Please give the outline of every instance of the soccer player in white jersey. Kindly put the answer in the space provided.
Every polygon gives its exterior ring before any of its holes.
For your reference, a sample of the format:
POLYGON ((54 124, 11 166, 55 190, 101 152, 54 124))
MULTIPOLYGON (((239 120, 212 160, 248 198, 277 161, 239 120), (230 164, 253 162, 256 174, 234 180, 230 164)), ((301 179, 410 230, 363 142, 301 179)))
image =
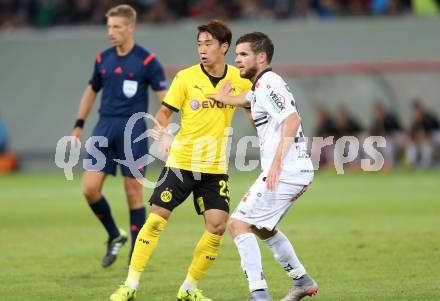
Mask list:
POLYGON ((313 167, 307 151, 299 115, 293 95, 284 80, 269 67, 274 51, 274 47, 269 37, 263 33, 255 32, 243 35, 236 41, 236 64, 239 69, 241 77, 250 79, 253 83, 252 91, 236 96, 229 95, 230 86, 226 83, 216 95, 209 96, 214 100, 233 105, 250 106, 253 120, 260 140, 261 162, 262 172, 241 201, 231 216, 229 227, 241 258, 241 264, 248 281, 251 294, 248 301, 267 301, 271 299, 263 272, 260 251, 256 237, 257 236, 268 246, 275 258, 292 279, 292 286, 282 301, 296 301, 318 292, 318 285, 308 274, 298 258, 290 241, 276 226, 288 210, 305 191, 313 178, 313 167))

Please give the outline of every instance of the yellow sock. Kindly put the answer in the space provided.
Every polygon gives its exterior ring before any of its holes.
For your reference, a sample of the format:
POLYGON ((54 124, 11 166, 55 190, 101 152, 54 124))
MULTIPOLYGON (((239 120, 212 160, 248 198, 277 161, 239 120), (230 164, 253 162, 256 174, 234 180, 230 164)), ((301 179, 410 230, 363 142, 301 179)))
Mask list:
POLYGON ((160 236, 161 231, 166 227, 167 221, 159 215, 152 213, 151 212, 145 223, 138 234, 135 245, 132 255, 130 265, 130 270, 135 270, 131 274, 139 280, 141 271, 142 273, 156 247, 160 236), (139 274, 133 273, 135 272, 139 272, 139 274))
POLYGON ((192 262, 188 270, 187 280, 192 282, 196 282, 203 278, 207 271, 211 266, 217 257, 223 238, 223 237, 209 232, 205 230, 205 231, 197 245, 194 251, 193 258, 192 262))

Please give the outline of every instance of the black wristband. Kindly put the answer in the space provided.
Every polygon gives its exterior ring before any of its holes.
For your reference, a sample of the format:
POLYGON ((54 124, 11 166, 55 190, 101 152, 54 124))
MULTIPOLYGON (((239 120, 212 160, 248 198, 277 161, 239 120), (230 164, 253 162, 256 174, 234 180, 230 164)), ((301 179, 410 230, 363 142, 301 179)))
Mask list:
POLYGON ((84 126, 85 120, 83 119, 77 119, 75 123, 74 128, 77 128, 78 127, 82 129, 84 126))

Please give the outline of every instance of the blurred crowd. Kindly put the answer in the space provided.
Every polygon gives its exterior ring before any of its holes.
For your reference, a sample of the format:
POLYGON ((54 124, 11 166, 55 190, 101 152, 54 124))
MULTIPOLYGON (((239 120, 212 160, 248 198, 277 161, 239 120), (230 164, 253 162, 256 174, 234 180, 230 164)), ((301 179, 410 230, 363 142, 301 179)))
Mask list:
POLYGON ((126 3, 133 5, 137 10, 139 17, 139 22, 162 23, 174 22, 178 20, 218 18, 229 20, 250 20, 273 19, 304 18, 312 17, 326 19, 342 16, 370 16, 411 14, 422 15, 439 15, 440 0, 222 0, 129 0, 123 1, 101 0, 0 0, 0 28, 8 28, 28 26, 44 27, 58 25, 93 24, 102 24, 105 20, 104 15, 109 8, 117 4, 126 3))
MULTIPOLYGON (((360 159, 371 157, 362 152, 363 141, 369 136, 383 136, 386 140, 386 147, 376 147, 384 158, 383 170, 387 170, 398 167, 423 168, 440 168, 440 125, 438 117, 431 111, 424 106, 421 99, 413 99, 411 110, 412 121, 406 126, 401 123, 399 117, 392 111, 387 109, 382 100, 376 100, 373 105, 371 123, 366 126, 362 125, 355 116, 344 106, 339 107, 336 113, 332 115, 322 103, 315 107, 315 115, 316 125, 314 137, 334 137, 334 141, 343 136, 353 136, 359 139, 361 154, 347 167, 354 169, 360 169, 360 159)), ((334 144, 324 148, 318 156, 320 156, 320 164, 334 169, 334 154, 338 152, 334 144)), ((346 154, 348 145, 341 152, 346 154)))

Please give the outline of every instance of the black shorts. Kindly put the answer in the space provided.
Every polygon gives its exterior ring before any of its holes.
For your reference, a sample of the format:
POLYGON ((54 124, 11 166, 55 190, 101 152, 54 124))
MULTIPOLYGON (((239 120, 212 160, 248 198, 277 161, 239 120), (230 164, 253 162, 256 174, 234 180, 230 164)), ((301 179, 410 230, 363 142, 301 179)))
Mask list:
MULTIPOLYGON (((107 174, 116 175, 118 163, 114 160, 117 159, 124 160, 132 156, 132 161, 137 160, 147 154, 148 146, 147 140, 145 139, 135 143, 134 139, 146 131, 146 125, 144 121, 139 121, 134 124, 129 142, 131 142, 130 148, 127 150, 131 150, 131 154, 126 154, 124 138, 125 134, 124 131, 127 125, 128 118, 122 117, 113 117, 101 116, 92 133, 92 137, 103 136, 108 140, 108 145, 104 146, 100 146, 97 142, 92 143, 94 147, 105 156, 104 166, 97 165, 97 157, 92 154, 93 150, 89 149, 87 158, 91 160, 83 167, 88 170, 102 171, 107 174)), ((146 165, 126 165, 120 164, 120 166, 123 176, 142 178, 145 174, 146 165)), ((128 163, 131 163, 129 159, 128 163)))
POLYGON ((218 209, 229 213, 229 204, 230 200, 229 195, 228 178, 228 174, 220 174, 198 173, 180 169, 165 167, 162 171, 149 202, 156 205, 167 209, 171 211, 185 201, 192 191, 193 192, 195 208, 198 214, 203 214, 205 210, 214 209, 218 209))

